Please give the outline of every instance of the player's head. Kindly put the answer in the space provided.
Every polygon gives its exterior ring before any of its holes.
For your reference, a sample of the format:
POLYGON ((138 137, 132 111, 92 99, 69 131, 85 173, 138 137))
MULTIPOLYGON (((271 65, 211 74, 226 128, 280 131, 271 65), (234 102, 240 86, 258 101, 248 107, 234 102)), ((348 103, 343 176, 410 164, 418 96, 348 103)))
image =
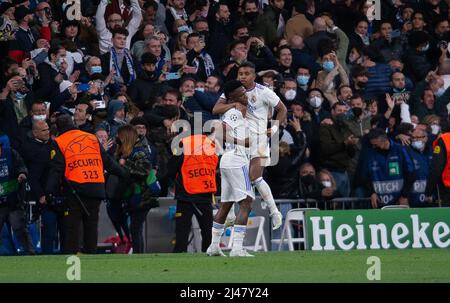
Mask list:
POLYGON ((246 91, 244 87, 240 81, 236 80, 231 80, 225 84, 223 90, 228 103, 238 102, 244 105, 247 105, 248 100, 246 95, 246 91))
POLYGON ((256 77, 255 69, 255 65, 253 63, 246 61, 241 64, 238 70, 238 79, 242 84, 245 88, 250 88, 254 85, 256 77))

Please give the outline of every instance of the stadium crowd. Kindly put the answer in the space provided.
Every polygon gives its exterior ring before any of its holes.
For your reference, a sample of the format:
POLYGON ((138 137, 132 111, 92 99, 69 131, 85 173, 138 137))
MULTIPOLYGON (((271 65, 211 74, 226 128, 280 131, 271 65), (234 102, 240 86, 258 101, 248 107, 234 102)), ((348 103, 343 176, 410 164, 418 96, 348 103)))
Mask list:
MULTIPOLYGON (((97 137, 103 149, 116 164, 128 172, 121 175, 106 174, 105 186, 108 214, 119 233, 135 239, 142 239, 142 225, 150 208, 158 207, 158 197, 173 195, 173 180, 169 165, 172 156, 171 141, 178 134, 171 124, 180 119, 190 120, 198 112, 204 121, 221 118, 212 111, 221 94, 224 83, 237 78, 240 65, 250 62, 255 66, 256 82, 271 89, 288 109, 287 121, 279 121, 279 162, 265 169, 264 176, 275 198, 330 200, 339 197, 370 197, 372 208, 401 203, 413 207, 431 206, 439 196, 448 206, 450 194, 440 180, 444 162, 433 161, 433 154, 446 153, 447 141, 439 137, 449 130, 450 90, 449 0, 381 0, 381 20, 374 20, 371 4, 363 0, 89 0, 72 1, 3 0, 0 5, 0 52, 1 56, 0 93, 0 228, 7 220, 24 243, 29 242, 24 226, 22 203, 16 194, 21 189, 10 180, 28 181, 31 190, 27 199, 37 201, 41 207, 42 253, 53 253, 55 235, 61 227, 64 215, 64 196, 48 190, 49 171, 53 158, 52 143, 58 135, 57 116, 70 115, 76 127, 97 137)), ((135 252, 143 252, 143 242, 136 240, 132 244, 135 252)))

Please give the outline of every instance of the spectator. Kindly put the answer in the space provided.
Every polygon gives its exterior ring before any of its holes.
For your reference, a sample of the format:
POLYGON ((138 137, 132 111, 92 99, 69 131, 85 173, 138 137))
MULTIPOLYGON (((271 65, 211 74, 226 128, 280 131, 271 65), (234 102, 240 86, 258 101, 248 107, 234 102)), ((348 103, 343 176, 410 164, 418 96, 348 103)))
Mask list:
MULTIPOLYGON (((105 12, 108 1, 106 0, 101 0, 98 6, 95 18, 96 22, 96 28, 99 39, 100 49, 100 54, 102 55, 110 51, 110 49, 113 45, 113 30, 120 28, 124 26, 124 21, 121 15, 117 13, 110 14, 107 18, 107 22, 105 22, 105 12)), ((132 11, 132 17, 126 28, 128 32, 125 39, 123 48, 131 49, 131 40, 134 35, 138 30, 139 27, 142 20, 142 12, 138 0, 130 0, 132 11)))
POLYGON ((136 79, 136 74, 135 59, 131 55, 126 45, 127 38, 129 34, 127 30, 123 28, 117 28, 112 31, 112 46, 108 52, 104 53, 101 57, 103 75, 106 76, 114 69, 114 74, 112 84, 114 87, 116 92, 122 91, 136 79))
POLYGON ((322 17, 317 17, 314 21, 314 33, 306 38, 307 37, 304 37, 304 41, 305 45, 306 46, 308 51, 314 58, 318 58, 319 57, 318 48, 319 41, 323 39, 329 39, 329 37, 327 31, 327 25, 325 19, 322 17))
POLYGON ((151 109, 156 102, 156 98, 159 94, 161 89, 162 84, 157 77, 156 72, 156 68, 157 58, 152 54, 147 52, 142 55, 141 62, 141 71, 138 76, 136 80, 130 85, 129 90, 130 97, 139 108, 144 111, 146 109, 151 109))
POLYGON ((331 106, 337 102, 335 78, 339 75, 339 78, 341 85, 348 85, 349 81, 348 76, 344 69, 340 64, 334 52, 329 53, 324 53, 321 57, 321 61, 323 70, 319 71, 315 84, 315 87, 319 88, 330 103, 331 106))
POLYGON ((150 208, 158 206, 157 201, 152 195, 149 188, 146 183, 146 180, 149 175, 152 168, 148 146, 144 141, 140 140, 136 130, 130 124, 119 128, 116 141, 118 145, 116 152, 116 158, 120 164, 129 172, 130 177, 119 180, 123 187, 127 190, 122 194, 126 204, 125 209, 129 214, 130 220, 130 231, 133 249, 133 253, 144 253, 144 234, 143 230, 145 221, 150 208))
POLYGON ((345 123, 345 118, 346 104, 337 102, 332 107, 332 124, 321 124, 319 132, 320 137, 321 159, 322 167, 328 169, 332 174, 336 181, 339 193, 344 197, 348 197, 350 193, 350 181, 348 171, 351 159, 353 158, 356 152, 356 146, 359 140, 351 133, 345 123))
POLYGON ((241 21, 246 24, 249 30, 250 35, 257 36, 263 36, 264 40, 267 45, 272 45, 277 37, 277 32, 275 28, 271 24, 270 20, 266 19, 263 15, 259 13, 258 8, 258 0, 244 0, 242 3, 242 9, 243 15, 241 21))
POLYGON ((117 100, 111 100, 108 105, 107 111, 108 115, 107 120, 100 124, 99 128, 105 129, 107 132, 110 138, 114 139, 116 137, 118 129, 122 126, 126 125, 125 118, 126 118, 125 105, 123 101, 117 100))
POLYGON ((144 53, 145 53, 145 48, 146 46, 144 41, 155 35, 155 29, 153 25, 149 23, 144 25, 142 28, 142 40, 136 41, 133 45, 131 49, 131 54, 136 58, 141 58, 144 53))
POLYGON ((90 104, 86 103, 80 103, 75 106, 75 111, 73 117, 74 123, 77 128, 83 131, 90 133, 94 133, 94 127, 91 121, 93 112, 93 108, 90 104))
POLYGON ((287 21, 286 25, 285 34, 285 38, 289 40, 295 35, 297 35, 305 39, 312 35, 314 30, 313 31, 313 26, 309 20, 305 17, 306 9, 306 5, 303 3, 297 2, 293 7, 292 17, 287 21))
POLYGON ((422 31, 415 31, 409 35, 408 41, 409 43, 409 47, 405 54, 404 60, 406 73, 410 76, 413 82, 416 83, 424 79, 427 74, 431 69, 431 65, 429 62, 427 55, 430 45, 430 40, 429 36, 426 32, 422 31))

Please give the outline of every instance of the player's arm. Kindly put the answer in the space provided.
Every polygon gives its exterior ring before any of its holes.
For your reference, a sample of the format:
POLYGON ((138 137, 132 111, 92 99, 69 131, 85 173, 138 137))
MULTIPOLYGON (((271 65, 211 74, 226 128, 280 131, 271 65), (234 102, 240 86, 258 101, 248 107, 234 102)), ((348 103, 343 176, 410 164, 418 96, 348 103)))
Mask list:
POLYGON ((280 121, 279 122, 279 123, 283 123, 287 118, 287 109, 283 102, 280 99, 278 103, 275 107, 276 112, 277 110, 276 120, 280 121))
POLYGON ((236 103, 227 103, 225 99, 223 98, 219 98, 219 99, 214 106, 212 110, 212 114, 215 115, 219 115, 223 114, 229 110, 236 107, 236 103))

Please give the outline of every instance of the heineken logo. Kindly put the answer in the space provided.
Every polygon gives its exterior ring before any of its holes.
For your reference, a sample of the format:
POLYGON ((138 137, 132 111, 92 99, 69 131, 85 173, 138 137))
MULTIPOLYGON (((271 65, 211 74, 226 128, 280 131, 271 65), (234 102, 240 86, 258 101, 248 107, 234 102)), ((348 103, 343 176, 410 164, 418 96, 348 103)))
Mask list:
POLYGON ((316 211, 306 212, 307 238, 307 245, 309 249, 318 250, 387 249, 426 248, 450 248, 450 209, 446 208, 440 209, 416 209, 394 210, 372 210, 350 211, 316 211))

